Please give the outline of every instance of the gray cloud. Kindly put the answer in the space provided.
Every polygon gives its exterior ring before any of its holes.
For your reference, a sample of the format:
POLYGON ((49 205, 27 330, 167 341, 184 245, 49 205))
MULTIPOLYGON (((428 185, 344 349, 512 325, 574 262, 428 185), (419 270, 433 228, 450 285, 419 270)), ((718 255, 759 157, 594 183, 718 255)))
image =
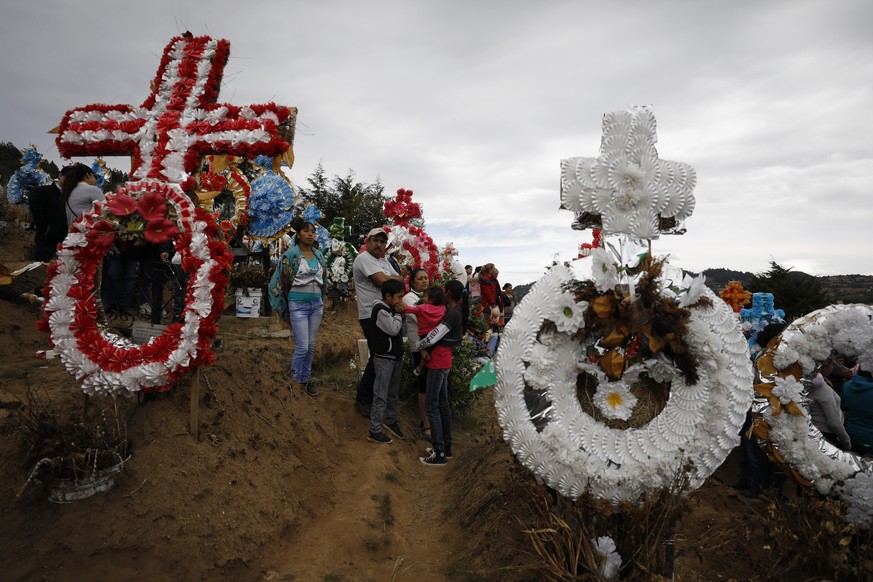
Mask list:
POLYGON ((862 0, 833 3, 805 0, 767 2, 651 2, 593 3, 465 2, 419 3, 330 1, 321 3, 260 2, 244 8, 230 1, 180 3, 158 0, 147 4, 85 0, 76 5, 50 0, 9 6, 0 28, 3 53, 23 55, 3 62, 0 138, 22 146, 34 142, 46 156, 58 159, 51 137, 45 134, 69 108, 99 102, 140 104, 145 98, 166 41, 183 30, 230 39, 232 50, 219 100, 239 104, 275 101, 300 108, 293 175, 301 185, 320 160, 330 174, 344 175, 350 167, 363 182, 381 177, 389 193, 400 187, 414 189, 436 243, 454 242, 464 263, 497 262, 503 280, 518 283, 535 280, 556 253, 566 261, 591 234, 570 231, 571 213, 558 210, 559 162, 564 157, 598 155, 601 114, 633 104, 651 104, 658 122, 660 156, 690 164, 698 170, 697 206, 684 237, 664 237, 653 244, 657 254, 670 253, 677 265, 694 270, 715 265, 762 272, 771 258, 814 273, 873 273, 870 202, 873 62, 872 5, 862 0))

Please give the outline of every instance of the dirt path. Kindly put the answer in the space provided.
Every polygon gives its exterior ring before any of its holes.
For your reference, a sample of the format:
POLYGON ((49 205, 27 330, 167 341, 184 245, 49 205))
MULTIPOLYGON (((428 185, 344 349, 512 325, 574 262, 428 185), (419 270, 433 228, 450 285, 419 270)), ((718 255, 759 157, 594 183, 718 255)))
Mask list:
MULTIPOLYGON (((442 500, 449 468, 429 468, 419 464, 418 457, 427 443, 410 434, 402 441, 395 439, 391 445, 377 445, 366 440, 367 420, 354 412, 349 397, 323 392, 314 405, 326 416, 316 421, 334 424, 326 430, 338 434, 340 442, 332 458, 337 464, 330 471, 335 477, 333 490, 328 499, 309 499, 313 506, 324 505, 325 509, 310 526, 271 548, 266 561, 279 579, 289 574, 298 580, 332 579, 343 580, 446 580, 447 557, 453 555, 455 538, 446 529, 442 500)), ((413 419, 405 409, 400 423, 404 428, 413 426, 413 419)))

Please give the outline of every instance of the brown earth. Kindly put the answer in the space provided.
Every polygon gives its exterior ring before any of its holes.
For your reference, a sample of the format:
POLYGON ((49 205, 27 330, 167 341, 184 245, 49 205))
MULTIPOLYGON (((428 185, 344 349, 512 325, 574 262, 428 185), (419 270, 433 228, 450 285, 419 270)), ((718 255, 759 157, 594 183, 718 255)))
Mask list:
MULTIPOLYGON (((133 451, 111 490, 70 504, 50 504, 40 483, 24 484, 31 469, 34 443, 22 426, 19 402, 31 387, 58 416, 82 417, 83 396, 58 360, 37 360, 35 351, 46 348, 46 337, 34 328, 39 309, 31 304, 0 301, 0 401, 0 543, 0 579, 57 581, 126 580, 301 580, 346 581, 369 580, 544 580, 523 532, 533 519, 525 497, 537 486, 529 472, 518 465, 501 437, 490 389, 456 422, 455 457, 446 468, 426 468, 416 460, 427 443, 413 436, 385 447, 366 441, 367 423, 351 406, 357 371, 350 367, 360 333, 353 306, 340 306, 326 316, 318 337, 316 376, 321 379, 321 396, 310 398, 284 376, 294 340, 263 336, 283 325, 268 318, 242 319, 227 315, 220 322, 218 362, 203 370, 199 411, 199 441, 188 432, 190 378, 169 393, 147 402, 91 398, 89 415, 120 405, 133 451)), ((723 484, 736 479, 736 462, 732 459, 690 497, 678 538, 674 580, 758 580, 787 579, 770 570, 775 558, 762 525, 769 509, 766 500, 745 498, 723 484)), ((0 263, 15 268, 26 263, 20 236, 0 232, 0 263)), ((416 423, 412 405, 403 405, 400 424, 411 434, 416 423)))

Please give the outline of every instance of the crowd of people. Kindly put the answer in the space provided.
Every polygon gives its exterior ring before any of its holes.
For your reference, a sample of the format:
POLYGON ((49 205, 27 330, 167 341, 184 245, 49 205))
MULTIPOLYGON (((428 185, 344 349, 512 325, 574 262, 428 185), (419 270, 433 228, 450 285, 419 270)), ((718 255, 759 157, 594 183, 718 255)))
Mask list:
MULTIPOLYGON (((512 305, 511 284, 502 291, 497 282, 498 270, 490 263, 474 271, 469 265, 464 276, 450 280, 442 287, 433 285, 424 269, 408 269, 387 255, 388 237, 383 228, 373 228, 365 238, 365 250, 355 259, 353 271, 359 322, 369 349, 369 357, 356 390, 355 408, 370 420, 367 440, 379 444, 389 444, 395 439, 406 439, 406 434, 398 424, 397 408, 405 341, 411 352, 415 368, 413 383, 418 396, 419 435, 432 442, 419 461, 428 466, 442 466, 452 457, 452 417, 448 394, 450 372, 453 362, 453 353, 469 331, 473 341, 505 324, 506 305, 512 305), (487 330, 468 330, 468 313, 478 310, 487 315, 487 330)), ((490 344, 484 347, 482 356, 491 356, 496 348, 496 333, 490 344)))
MULTIPOLYGON (((427 466, 443 466, 452 456, 452 417, 448 394, 454 351, 465 339, 475 346, 475 354, 484 361, 495 353, 500 330, 511 317, 514 303, 512 284, 499 285, 499 271, 492 262, 478 267, 467 266, 441 287, 434 285, 425 269, 409 269, 388 253, 388 237, 384 228, 373 228, 365 239, 365 250, 354 261, 353 274, 359 322, 369 349, 369 357, 357 388, 355 404, 358 411, 369 418, 368 440, 384 445, 406 437, 397 420, 397 406, 405 342, 409 346, 415 367, 414 387, 418 394, 418 434, 432 444, 420 459, 427 466)), ((324 311, 323 300, 328 280, 327 261, 317 246, 315 224, 305 222, 296 224, 291 246, 281 257, 267 291, 276 312, 290 324, 296 344, 287 373, 310 396, 319 396, 318 388, 311 378, 316 341, 324 311)), ((104 259, 101 285, 103 302, 108 315, 130 316, 135 308, 160 323, 161 305, 152 306, 152 297, 162 297, 166 277, 174 280, 173 315, 178 321, 184 308, 185 276, 177 260, 172 242, 156 245, 141 241, 129 241, 118 238, 104 259)), ((45 262, 51 261, 73 222, 105 197, 91 168, 81 163, 64 167, 55 183, 34 190, 29 197, 35 228, 35 258, 45 262)))

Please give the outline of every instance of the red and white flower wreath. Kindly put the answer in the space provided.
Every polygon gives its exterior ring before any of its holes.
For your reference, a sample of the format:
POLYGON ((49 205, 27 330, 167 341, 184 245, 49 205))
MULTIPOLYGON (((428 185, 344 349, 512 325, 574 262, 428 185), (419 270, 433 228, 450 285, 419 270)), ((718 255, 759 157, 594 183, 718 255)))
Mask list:
POLYGON ((57 260, 49 267, 44 315, 37 326, 49 333, 54 353, 58 354, 66 369, 82 382, 83 391, 90 394, 167 390, 194 367, 213 362, 212 339, 217 331, 217 321, 223 309, 228 269, 233 258, 225 242, 217 239, 218 229, 211 215, 195 206, 178 185, 152 180, 145 180, 129 184, 107 197, 107 203, 95 203, 94 209, 77 220, 59 250, 57 260), (163 333, 142 346, 98 328, 96 292, 94 281, 97 268, 115 238, 113 223, 108 217, 115 198, 128 197, 137 200, 160 193, 175 209, 176 226, 180 234, 175 238, 175 248, 181 255, 183 268, 189 276, 183 322, 170 324, 163 333))

